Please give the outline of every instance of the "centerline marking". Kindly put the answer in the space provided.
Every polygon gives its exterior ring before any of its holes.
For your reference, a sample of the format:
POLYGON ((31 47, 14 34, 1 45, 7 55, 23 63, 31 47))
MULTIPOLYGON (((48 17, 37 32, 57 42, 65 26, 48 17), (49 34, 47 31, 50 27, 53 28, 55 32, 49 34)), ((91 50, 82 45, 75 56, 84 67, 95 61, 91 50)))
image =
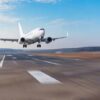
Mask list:
POLYGON ((33 60, 40 61, 51 64, 56 65, 61 65, 61 64, 49 61, 45 60, 41 60, 36 58, 33 58, 33 60))
POLYGON ((60 84, 61 82, 50 76, 46 74, 41 71, 37 71, 39 70, 35 71, 28 71, 29 74, 42 84, 60 84))
POLYGON ((2 68, 4 62, 5 56, 6 55, 4 55, 0 63, 0 68, 2 68))
POLYGON ((44 62, 55 65, 59 65, 61 64, 53 62, 47 61, 42 61, 44 62))

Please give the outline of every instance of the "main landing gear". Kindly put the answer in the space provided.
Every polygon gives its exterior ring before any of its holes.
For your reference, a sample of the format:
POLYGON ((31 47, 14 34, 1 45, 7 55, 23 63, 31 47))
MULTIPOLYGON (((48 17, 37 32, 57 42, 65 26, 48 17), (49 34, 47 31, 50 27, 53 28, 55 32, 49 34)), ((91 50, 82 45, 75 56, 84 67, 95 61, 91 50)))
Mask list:
MULTIPOLYGON (((37 48, 41 48, 41 44, 37 44, 37 48)), ((27 48, 27 45, 25 44, 24 43, 23 48, 27 48)))
POLYGON ((37 48, 41 48, 41 44, 37 44, 37 48))
POLYGON ((27 48, 27 45, 25 44, 24 43, 23 48, 27 48))

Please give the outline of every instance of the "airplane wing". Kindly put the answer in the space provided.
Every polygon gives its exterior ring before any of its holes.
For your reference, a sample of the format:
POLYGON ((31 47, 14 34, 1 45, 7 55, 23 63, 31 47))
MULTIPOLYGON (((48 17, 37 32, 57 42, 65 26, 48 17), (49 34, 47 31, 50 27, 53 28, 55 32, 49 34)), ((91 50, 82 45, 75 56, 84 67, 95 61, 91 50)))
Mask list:
POLYGON ((9 41, 14 42, 18 42, 18 39, 12 39, 0 38, 0 41, 9 41))
POLYGON ((68 32, 67 35, 63 37, 59 37, 55 38, 49 37, 42 39, 41 42, 44 42, 48 44, 49 43, 58 39, 61 39, 69 37, 68 36, 68 32))
POLYGON ((68 33, 67 31, 67 35, 63 37, 53 38, 51 39, 54 41, 58 39, 68 38, 66 37, 68 37, 68 33))
POLYGON ((58 39, 61 39, 66 38, 68 37, 60 37, 56 38, 52 38, 53 42, 54 41, 58 39))

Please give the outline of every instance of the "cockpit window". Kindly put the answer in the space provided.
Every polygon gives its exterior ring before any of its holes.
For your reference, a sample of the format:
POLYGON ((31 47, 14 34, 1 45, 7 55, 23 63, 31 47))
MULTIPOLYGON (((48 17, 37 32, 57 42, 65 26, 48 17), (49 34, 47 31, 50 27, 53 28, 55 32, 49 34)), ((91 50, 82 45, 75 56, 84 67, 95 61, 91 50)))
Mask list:
POLYGON ((44 28, 42 28, 39 30, 44 30, 44 28))

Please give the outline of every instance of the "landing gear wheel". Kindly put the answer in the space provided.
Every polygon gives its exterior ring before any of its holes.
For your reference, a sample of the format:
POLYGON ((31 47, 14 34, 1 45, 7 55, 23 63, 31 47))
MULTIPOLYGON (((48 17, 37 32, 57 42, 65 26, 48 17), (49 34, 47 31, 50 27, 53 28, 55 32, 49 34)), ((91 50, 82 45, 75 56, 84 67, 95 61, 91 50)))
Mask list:
POLYGON ((26 46, 24 43, 23 48, 27 48, 27 44, 26 46))
POLYGON ((40 48, 41 48, 41 44, 38 44, 37 47, 40 48))

